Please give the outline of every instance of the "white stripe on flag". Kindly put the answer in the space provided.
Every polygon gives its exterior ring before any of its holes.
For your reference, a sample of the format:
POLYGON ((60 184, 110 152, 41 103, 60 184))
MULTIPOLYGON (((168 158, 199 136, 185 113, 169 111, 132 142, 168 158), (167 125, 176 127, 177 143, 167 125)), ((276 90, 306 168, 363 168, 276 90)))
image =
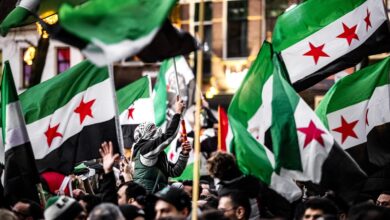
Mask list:
POLYGON ((352 147, 367 142, 367 134, 376 126, 384 124, 390 122, 390 112, 389 93, 390 85, 384 85, 376 88, 370 100, 366 100, 339 110, 328 114, 327 117, 329 129, 334 137, 341 147, 345 150, 352 147), (342 133, 334 130, 342 126, 342 116, 346 123, 350 124, 354 122, 358 122, 352 127, 354 134, 355 132, 356 137, 348 136, 344 135, 344 142, 343 140, 342 133), (366 115, 367 113, 367 118, 368 126, 366 123, 366 115))
POLYGON ((33 13, 37 10, 40 3, 40 0, 21 0, 21 1, 18 6, 24 8, 29 11, 33 13))
POLYGON ((19 101, 14 102, 10 103, 5 107, 7 107, 6 112, 6 137, 5 152, 9 150, 13 147, 21 145, 25 143, 29 142, 29 140, 26 129, 23 115, 21 111, 21 106, 19 101))
POLYGON ((51 115, 45 117, 37 121, 27 125, 27 127, 34 153, 36 159, 42 159, 49 153, 60 147, 62 143, 82 130, 84 126, 90 125, 107 121, 114 118, 115 114, 115 110, 114 105, 110 79, 107 79, 102 82, 95 85, 80 93, 75 96, 64 106, 58 109, 51 115), (74 111, 80 104, 83 99, 85 103, 94 99, 96 99, 91 108, 93 117, 87 116, 83 119, 85 120, 80 125, 80 115, 74 112, 74 111), (49 126, 53 127, 59 124, 57 132, 61 133, 62 137, 57 137, 53 139, 49 148, 45 134, 49 126))
POLYGON ((96 65, 100 67, 106 65, 107 65, 138 53, 140 51, 152 41, 159 30, 161 28, 159 27, 150 32, 150 33, 144 36, 134 40, 127 39, 119 42, 111 44, 107 44, 103 42, 98 39, 93 39, 92 43, 88 44, 86 48, 82 50, 82 53, 92 62, 96 65))
POLYGON ((375 32, 380 25, 387 21, 387 16, 384 10, 382 1, 374 0, 368 0, 359 7, 336 20, 332 23, 320 30, 297 43, 282 51, 281 53, 292 82, 292 84, 327 65, 339 57, 346 54, 360 46, 364 42, 375 32), (320 57, 316 66, 312 56, 306 56, 302 55, 310 50, 309 42, 317 47, 324 44, 323 51, 330 56, 328 57, 320 57), (350 46, 345 38, 337 38, 343 31, 343 27, 342 23, 343 23, 350 28, 353 26, 357 25, 356 32, 358 36, 359 40, 353 39, 350 46), (366 32, 366 24, 363 20, 367 14, 367 8, 370 12, 371 26, 366 32))
POLYGON ((140 124, 140 123, 149 121, 154 123, 155 121, 153 102, 152 98, 141 98, 137 100, 131 106, 120 114, 119 118, 120 120, 120 124, 123 125, 140 124), (133 109, 134 110, 130 110, 132 112, 129 112, 129 109, 133 109))

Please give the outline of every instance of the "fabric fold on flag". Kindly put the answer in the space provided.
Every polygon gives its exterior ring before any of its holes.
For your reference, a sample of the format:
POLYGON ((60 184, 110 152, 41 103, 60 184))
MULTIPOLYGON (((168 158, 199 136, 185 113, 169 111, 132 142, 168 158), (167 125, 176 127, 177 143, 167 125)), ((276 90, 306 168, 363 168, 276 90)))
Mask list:
POLYGON ((299 96, 285 79, 285 74, 276 55, 272 52, 272 47, 269 43, 265 42, 259 54, 234 97, 228 110, 229 123, 233 132, 233 145, 232 150, 236 155, 238 163, 244 172, 256 176, 290 201, 294 201, 299 194, 294 194, 294 180, 301 181, 311 181, 327 189, 333 190, 345 199, 350 200, 358 193, 364 183, 366 176, 353 159, 338 146, 331 135, 314 112, 299 96))
POLYGON ((323 1, 319 0, 312 0, 310 1, 305 1, 278 17, 274 30, 273 39, 273 43, 275 50, 282 58, 287 70, 289 80, 297 91, 303 90, 311 86, 330 75, 355 65, 368 55, 390 51, 390 37, 389 24, 385 7, 382 1, 370 0, 354 0, 350 1, 336 0, 323 1))
POLYGON ((107 67, 99 68, 87 61, 84 61, 53 78, 35 86, 27 90, 19 96, 20 98, 26 120, 27 126, 37 165, 39 171, 52 170, 61 172, 65 174, 72 172, 75 164, 82 161, 100 158, 98 150, 104 140, 113 142, 115 152, 122 152, 119 148, 115 122, 115 109, 114 90, 109 76, 107 67))
POLYGON ((345 77, 337 82, 326 94, 316 110, 317 114, 331 132, 340 146, 352 156, 366 172, 370 174, 377 171, 390 163, 390 152, 387 147, 390 142, 390 138, 388 134, 390 130, 390 58, 388 57, 383 60, 345 77))
POLYGON ((9 30, 9 29, 26 25, 33 23, 39 20, 38 17, 42 19, 50 16, 56 14, 60 6, 64 3, 75 5, 82 4, 88 0, 58 0, 54 1, 50 0, 21 0, 18 5, 14 6, 12 10, 8 12, 7 8, 11 8, 10 4, 15 4, 16 1, 4 1, 0 3, 1 9, 0 14, 0 21, 2 21, 0 25, 0 35, 6 36, 9 30), (2 13, 7 13, 6 16, 2 13), (5 20, 1 19, 4 15, 4 19, 5 20))
POLYGON ((1 83, 1 114, 2 136, 2 141, 5 148, 4 153, 5 170, 4 171, 4 199, 12 204, 24 198, 30 199, 39 203, 38 192, 36 186, 39 182, 39 176, 36 165, 35 166, 34 156, 23 116, 21 107, 15 86, 10 66, 8 61, 6 61, 4 67, 1 83))
POLYGON ((134 143, 134 131, 136 127, 140 124, 144 122, 155 122, 154 117, 154 111, 152 95, 152 87, 151 82, 149 77, 142 77, 136 81, 124 87, 117 91, 117 95, 119 111, 120 116, 119 117, 124 139, 125 148, 131 148, 134 143))
MULTIPOLYGON (((99 66, 105 65, 140 53, 140 57, 145 61, 156 61, 184 53, 188 53, 196 49, 196 44, 194 39, 188 34, 178 32, 167 19, 168 15, 176 2, 175 0, 159 1, 154 0, 150 1, 140 1, 136 0, 122 1, 115 1, 95 0, 76 7, 72 7, 66 4, 61 7, 59 11, 59 25, 67 32, 75 36, 73 39, 77 45, 79 41, 87 43, 85 47, 81 48, 84 55, 95 64, 99 66)), ((60 34, 54 36, 55 38, 64 39, 60 34)), ((72 43, 70 40, 66 39, 67 43, 72 43)))

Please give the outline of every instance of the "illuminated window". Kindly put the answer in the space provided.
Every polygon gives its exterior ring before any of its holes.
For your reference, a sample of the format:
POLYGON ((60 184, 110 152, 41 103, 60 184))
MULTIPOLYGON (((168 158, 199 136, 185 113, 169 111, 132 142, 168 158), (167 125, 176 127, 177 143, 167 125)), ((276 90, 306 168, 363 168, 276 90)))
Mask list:
POLYGON ((247 0, 240 0, 236 1, 228 1, 227 4, 227 57, 244 57, 248 56, 248 47, 247 43, 248 27, 248 23, 247 19, 248 13, 248 5, 247 0))
POLYGON ((30 80, 32 75, 32 65, 29 65, 24 59, 25 52, 27 51, 27 48, 22 48, 21 51, 22 69, 22 87, 24 88, 28 88, 30 84, 30 80))
POLYGON ((70 49, 71 48, 67 47, 56 48, 57 60, 57 74, 61 73, 67 70, 70 66, 70 49))

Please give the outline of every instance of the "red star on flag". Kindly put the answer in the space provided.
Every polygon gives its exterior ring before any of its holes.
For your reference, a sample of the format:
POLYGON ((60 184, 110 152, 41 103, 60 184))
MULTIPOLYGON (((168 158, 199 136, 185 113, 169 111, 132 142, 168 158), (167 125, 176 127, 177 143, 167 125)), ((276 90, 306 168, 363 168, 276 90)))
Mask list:
POLYGON ((317 47, 313 45, 313 44, 309 42, 310 50, 304 54, 302 55, 307 56, 313 56, 313 57, 315 64, 317 64, 320 57, 329 57, 329 55, 324 52, 323 49, 325 45, 326 44, 323 44, 317 47))
POLYGON ((129 118, 134 119, 133 117, 133 113, 135 109, 136 108, 130 107, 128 110, 128 119, 131 119, 129 118))
POLYGON ((368 28, 371 27, 372 27, 370 17, 370 12, 367 8, 367 14, 365 18, 364 19, 364 20, 366 24, 366 31, 368 31, 368 28))
POLYGON ((358 35, 354 32, 356 32, 357 25, 353 26, 350 28, 346 25, 343 23, 342 22, 344 32, 337 36, 337 38, 345 38, 350 46, 351 44, 353 39, 359 40, 358 35))
POLYGON ((172 161, 174 157, 174 153, 172 151, 169 155, 170 160, 172 161))
POLYGON ((349 123, 345 120, 343 116, 341 116, 341 123, 340 127, 331 130, 341 133, 342 137, 342 143, 344 143, 346 139, 350 136, 351 137, 357 138, 357 136, 353 129, 355 129, 354 128, 358 122, 358 120, 354 121, 350 123, 349 123))
POLYGON ((323 146, 324 146, 324 142, 322 136, 325 132, 320 129, 318 129, 312 120, 311 120, 308 126, 309 127, 306 127, 298 128, 299 131, 305 134, 305 139, 304 148, 314 140, 315 140, 320 144, 323 146))
POLYGON ((50 127, 50 123, 47 130, 45 133, 44 133, 47 139, 47 142, 49 147, 49 149, 54 138, 59 137, 63 137, 61 133, 57 132, 58 126, 59 128, 60 123, 54 126, 55 127, 50 127))
POLYGON ((86 116, 90 116, 92 119, 93 117, 91 108, 94 103, 96 99, 91 100, 87 102, 84 102, 84 96, 80 103, 78 107, 74 110, 74 112, 79 114, 80 118, 80 123, 81 125, 86 117, 86 116))

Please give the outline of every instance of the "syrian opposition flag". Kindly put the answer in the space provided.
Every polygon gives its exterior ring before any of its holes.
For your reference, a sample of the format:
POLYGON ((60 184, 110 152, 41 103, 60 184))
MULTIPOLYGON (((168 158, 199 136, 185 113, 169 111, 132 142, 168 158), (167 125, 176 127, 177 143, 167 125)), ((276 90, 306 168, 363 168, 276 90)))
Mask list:
POLYGON ((368 55, 389 51, 390 49, 390 38, 387 14, 383 1, 373 0, 329 0, 325 1, 319 0, 302 1, 302 3, 278 17, 275 27, 272 41, 276 52, 280 54, 286 67, 290 81, 296 90, 300 91, 311 86, 330 75, 355 65, 368 55))
POLYGON ((92 0, 85 4, 75 7, 67 5, 62 6, 59 11, 59 25, 61 26, 48 31, 53 33, 55 38, 65 42, 79 47, 87 58, 97 65, 101 66, 138 54, 147 46, 152 43, 151 47, 139 55, 147 61, 171 57, 173 55, 181 54, 184 50, 189 49, 188 53, 196 49, 196 43, 194 39, 187 34, 182 37, 167 19, 172 7, 174 7, 176 0, 167 0, 163 1, 153 0, 148 1, 130 0, 125 1, 113 0, 109 1, 103 0, 92 0), (68 37, 63 37, 65 32, 68 37), (69 41, 69 35, 73 38, 69 41), (188 42, 182 42, 190 39, 192 39, 188 42), (55 29, 65 29, 63 31, 55 29))
MULTIPOLYGON (((50 0, 21 0, 17 6, 11 11, 9 13, 4 19, 0 25, 0 35, 6 36, 10 28, 18 27, 36 22, 39 19, 36 17, 45 18, 55 14, 58 10, 61 4, 66 3, 74 5, 82 4, 88 0, 54 0, 56 1, 50 0)), ((0 12, 0 19, 4 16, 3 13, 6 13, 6 10, 0 12)), ((1 6, 4 6, 0 9, 12 8, 8 5, 1 6)), ((4 4, 11 4, 5 2, 4 4)))
POLYGON ((4 67, 1 84, 1 107, 2 141, 4 145, 4 160, 5 164, 4 177, 4 197, 6 201, 10 203, 9 205, 13 204, 21 199, 26 198, 40 203, 36 186, 39 182, 39 175, 35 163, 33 154, 21 108, 14 82, 10 66, 8 61, 6 61, 4 67))
POLYGON ((390 58, 388 57, 380 62, 365 68, 341 79, 331 88, 320 103, 316 110, 317 114, 332 133, 339 145, 351 155, 367 173, 372 173, 390 163, 390 151, 388 147, 390 142, 390 138, 389 134, 390 130, 390 58))
POLYGON ((228 112, 229 122, 233 132, 233 151, 236 155, 238 163, 243 171, 258 177, 271 187, 291 201, 296 199, 295 191, 287 190, 293 180, 308 181, 319 184, 327 189, 332 189, 345 198, 350 200, 360 189, 365 179, 365 175, 351 157, 340 148, 320 120, 310 108, 299 96, 284 78, 283 73, 276 55, 273 56, 271 45, 265 42, 257 58, 245 78, 240 88, 233 98, 228 112))
POLYGON ((151 82, 149 77, 143 77, 136 81, 117 91, 117 96, 120 115, 119 117, 124 139, 124 144, 126 148, 131 148, 134 143, 134 131, 137 126, 141 123, 146 122, 155 122, 154 117, 154 112, 153 101, 151 96, 152 92, 152 87, 151 82))
POLYGON ((35 86, 27 90, 19 96, 23 109, 28 131, 33 149, 38 169, 41 172, 47 170, 59 171, 65 174, 72 172, 75 163, 100 157, 98 150, 103 141, 112 141, 114 146, 114 152, 120 152, 116 130, 115 121, 116 109, 115 111, 114 89, 109 76, 107 67, 99 68, 87 61, 84 61, 79 64, 51 79, 35 86))

